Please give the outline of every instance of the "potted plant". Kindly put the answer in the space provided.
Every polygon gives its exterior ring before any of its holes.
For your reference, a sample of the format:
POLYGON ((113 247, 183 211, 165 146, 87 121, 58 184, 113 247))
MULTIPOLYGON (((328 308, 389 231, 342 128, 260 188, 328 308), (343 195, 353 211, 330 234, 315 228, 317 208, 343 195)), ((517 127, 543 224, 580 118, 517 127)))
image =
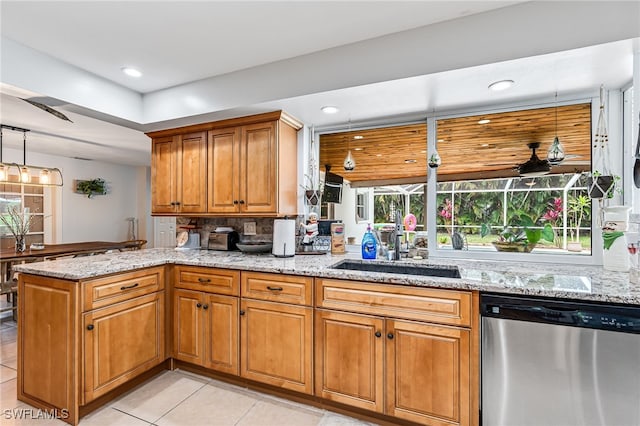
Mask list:
MULTIPOLYGON (((552 227, 549 223, 545 223, 541 228, 537 228, 532 218, 526 214, 519 214, 516 225, 505 227, 499 235, 499 240, 492 243, 497 251, 506 252, 530 252, 541 239, 551 242, 556 238, 552 227)), ((483 230, 487 229, 483 226, 483 230)))
POLYGON ((588 191, 589 197, 593 199, 608 198, 612 198, 617 189, 618 184, 621 179, 619 175, 604 175, 597 171, 594 171, 588 178, 588 191))
POLYGON ((83 180, 77 181, 76 188, 77 192, 85 194, 89 198, 96 194, 101 195, 106 194, 106 183, 104 179, 100 178, 97 178, 92 180, 83 180))
POLYGON ((568 199, 568 214, 569 212, 568 220, 571 230, 570 232, 572 241, 567 243, 567 250, 578 252, 582 250, 580 239, 580 229, 583 218, 590 213, 591 205, 589 198, 583 194, 568 199))

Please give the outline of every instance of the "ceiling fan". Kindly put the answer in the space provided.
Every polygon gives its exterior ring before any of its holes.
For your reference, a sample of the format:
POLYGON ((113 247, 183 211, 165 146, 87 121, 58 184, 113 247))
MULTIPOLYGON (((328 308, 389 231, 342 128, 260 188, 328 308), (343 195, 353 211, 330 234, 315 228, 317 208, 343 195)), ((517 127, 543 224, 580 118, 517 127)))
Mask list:
MULTIPOLYGON (((525 163, 517 164, 512 168, 517 171, 520 176, 527 177, 532 177, 541 176, 549 173, 552 167, 563 164, 567 159, 581 157, 578 155, 565 155, 562 160, 551 162, 547 158, 541 159, 537 156, 536 151, 540 146, 540 142, 532 142, 527 144, 527 146, 532 152, 530 157, 525 163)), ((485 166, 512 165, 512 163, 501 163, 495 164, 488 164, 485 166)))

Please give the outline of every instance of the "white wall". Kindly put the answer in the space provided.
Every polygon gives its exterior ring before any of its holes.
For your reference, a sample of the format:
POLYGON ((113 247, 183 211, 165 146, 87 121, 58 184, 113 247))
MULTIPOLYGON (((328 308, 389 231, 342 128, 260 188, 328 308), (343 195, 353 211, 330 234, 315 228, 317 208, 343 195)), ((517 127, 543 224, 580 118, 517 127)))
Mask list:
MULTIPOLYGON (((147 231, 150 220, 149 214, 150 204, 149 197, 148 168, 128 166, 42 154, 27 151, 27 164, 60 168, 65 182, 62 188, 51 189, 51 206, 55 218, 51 231, 45 238, 45 243, 65 243, 87 241, 121 241, 127 239, 128 223, 125 218, 137 216, 139 223, 138 239, 147 239, 147 231), (87 179, 104 178, 108 188, 108 194, 94 196, 90 199, 83 195, 73 192, 74 181, 87 179)), ((23 160, 22 150, 5 149, 3 153, 3 161, 21 164, 23 160)))

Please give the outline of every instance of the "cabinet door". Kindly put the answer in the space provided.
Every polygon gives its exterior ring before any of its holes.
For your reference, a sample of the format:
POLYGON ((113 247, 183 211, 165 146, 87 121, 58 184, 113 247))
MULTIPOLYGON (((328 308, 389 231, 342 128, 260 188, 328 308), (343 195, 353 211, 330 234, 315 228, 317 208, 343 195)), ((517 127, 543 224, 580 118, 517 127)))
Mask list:
POLYGON ((165 330, 164 305, 165 295, 163 291, 153 294, 140 297, 108 307, 91 311, 83 315, 84 343, 84 381, 85 403, 89 402, 158 364, 165 360, 165 330))
POLYGON ((378 317, 316 310, 315 341, 316 358, 316 395, 334 401, 374 411, 383 412, 383 378, 385 331, 383 318, 378 317))
POLYGON ((240 174, 240 196, 241 213, 275 213, 277 209, 278 188, 276 179, 278 166, 277 161, 276 126, 276 122, 267 122, 242 127, 242 144, 240 174))
POLYGON ((234 213, 239 211, 240 177, 239 167, 240 163, 240 128, 234 128, 217 129, 209 132, 207 149, 208 161, 208 213, 234 213))
POLYGON ((206 132, 198 132, 179 136, 178 163, 178 211, 184 213, 202 213, 206 212, 207 200, 206 202, 207 191, 206 187, 207 183, 206 175, 207 169, 206 146, 206 132))
POLYGON ((176 145, 172 137, 153 139, 152 146, 151 185, 152 192, 151 196, 152 200, 152 213, 176 213, 176 208, 177 195, 176 186, 177 173, 176 166, 176 145))
POLYGON ((261 382, 288 389, 311 394, 313 390, 312 385, 312 308, 271 302, 248 300, 244 299, 241 303, 243 315, 241 315, 241 376, 261 382))
POLYGON ((442 327, 423 323, 387 320, 386 356, 387 390, 386 414, 420 423, 438 425, 449 424, 470 424, 470 330, 451 327, 442 327))
POLYGON ((239 303, 237 297, 226 296, 209 294, 205 294, 203 308, 205 324, 205 359, 204 366, 211 369, 235 375, 239 375, 239 334, 238 330, 239 324, 239 303))
POLYGON ((174 303, 173 316, 174 331, 173 336, 173 357, 180 360, 197 364, 202 364, 204 360, 204 345, 203 343, 204 335, 202 315, 202 307, 203 303, 201 293, 187 290, 175 289, 173 296, 174 303))

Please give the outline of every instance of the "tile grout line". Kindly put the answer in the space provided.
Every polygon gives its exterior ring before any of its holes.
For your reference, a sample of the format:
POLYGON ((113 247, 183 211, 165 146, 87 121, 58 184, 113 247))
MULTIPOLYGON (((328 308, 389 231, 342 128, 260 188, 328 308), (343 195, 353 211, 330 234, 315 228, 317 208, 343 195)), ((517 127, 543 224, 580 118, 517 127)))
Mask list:
POLYGON ((162 415, 154 421, 149 423, 155 424, 161 419, 167 415, 177 407, 196 393, 205 387, 208 384, 204 383, 206 384, 202 384, 202 386, 194 391, 190 394, 188 395, 162 415))
POLYGON ((234 426, 238 425, 254 408, 260 400, 256 399, 255 401, 247 411, 234 423, 234 426))
POLYGON ((122 413, 130 417, 135 418, 146 423, 150 425, 153 425, 154 423, 141 418, 134 415, 126 412, 118 408, 111 406, 108 407, 110 408, 117 411, 122 413))

